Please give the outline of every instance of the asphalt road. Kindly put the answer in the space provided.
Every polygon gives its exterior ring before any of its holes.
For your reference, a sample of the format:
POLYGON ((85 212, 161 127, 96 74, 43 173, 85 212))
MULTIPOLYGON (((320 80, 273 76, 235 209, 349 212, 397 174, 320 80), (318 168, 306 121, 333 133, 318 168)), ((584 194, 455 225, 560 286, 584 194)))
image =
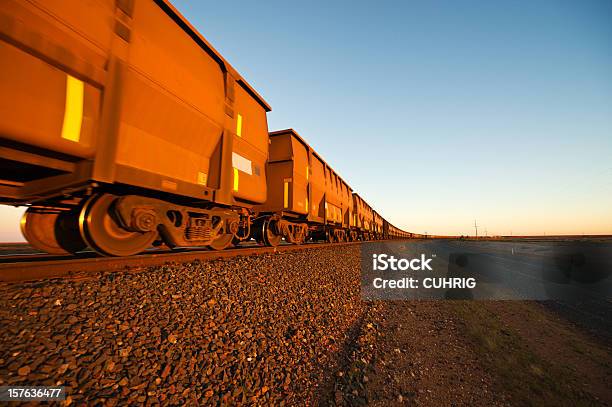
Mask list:
POLYGON ((413 299, 444 298, 477 299, 548 300, 608 300, 612 298, 612 243, 587 242, 549 242, 527 243, 429 240, 412 242, 382 242, 362 246, 362 267, 365 275, 362 283, 367 295, 371 294, 380 298, 413 299), (416 259, 422 256, 430 260, 431 270, 378 270, 373 269, 372 260, 375 255, 385 254, 404 259, 416 259), (404 290, 393 289, 379 290, 368 287, 374 277, 393 279, 412 277, 421 281, 418 289, 404 290), (441 278, 472 278, 478 283, 476 287, 465 288, 449 287, 428 290, 423 288, 426 277, 441 278))
POLYGON ((612 256, 612 242, 574 241, 524 242, 466 241, 433 240, 407 243, 387 242, 362 246, 362 296, 371 299, 436 299, 531 300, 540 302, 555 313, 608 343, 612 343, 612 256), (396 279, 410 275, 422 280, 426 277, 453 278, 474 278, 477 282, 476 288, 392 290, 376 290, 372 288, 372 279, 377 276, 396 279), (386 253, 405 258, 416 258, 423 254, 431 258, 433 271, 372 272, 370 263, 373 253, 386 253))

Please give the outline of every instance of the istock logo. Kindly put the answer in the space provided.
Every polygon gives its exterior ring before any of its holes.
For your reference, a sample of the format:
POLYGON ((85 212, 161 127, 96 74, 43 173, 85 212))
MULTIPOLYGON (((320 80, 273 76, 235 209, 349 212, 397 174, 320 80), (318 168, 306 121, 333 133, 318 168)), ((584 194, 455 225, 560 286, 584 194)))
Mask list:
POLYGON ((425 254, 421 254, 420 258, 407 259, 403 258, 398 259, 391 255, 383 254, 373 254, 373 270, 378 270, 382 271, 389 270, 397 271, 414 270, 433 270, 429 264, 432 260, 432 258, 426 258, 425 254))

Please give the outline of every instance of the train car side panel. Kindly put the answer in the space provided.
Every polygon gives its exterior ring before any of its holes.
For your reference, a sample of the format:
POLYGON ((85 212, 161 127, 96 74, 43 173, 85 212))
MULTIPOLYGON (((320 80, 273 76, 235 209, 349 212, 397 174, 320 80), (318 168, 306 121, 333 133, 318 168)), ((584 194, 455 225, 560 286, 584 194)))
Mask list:
POLYGON ((264 171, 268 156, 269 140, 266 116, 266 111, 247 91, 239 82, 235 92, 236 96, 233 118, 230 122, 235 132, 232 155, 233 181, 233 194, 236 198, 259 204, 266 202, 267 190, 267 184, 264 171))
POLYGON ((0 12, 0 59, 7 62, 0 65, 0 91, 3 96, 0 102, 0 137, 28 145, 81 158, 92 158, 95 147, 95 129, 101 96, 100 89, 105 79, 104 67, 112 33, 112 14, 115 2, 109 1, 22 2, 11 0, 6 0, 0 12))
POLYGON ((310 156, 310 172, 309 176, 310 198, 310 214, 308 220, 319 223, 323 223, 325 218, 325 165, 321 159, 311 151, 310 156))
POLYGON ((307 177, 308 157, 308 148, 290 133, 284 133, 270 136, 270 155, 267 167, 268 188, 269 192, 268 198, 264 204, 256 207, 257 210, 264 212, 272 212, 287 211, 299 215, 306 215, 308 211, 308 181, 307 177))
POLYGON ((150 179, 151 185, 141 185, 180 194, 178 181, 205 186, 219 182, 209 177, 211 158, 222 137, 224 125, 224 109, 225 88, 224 75, 219 64, 193 42, 189 35, 173 22, 160 7, 151 1, 135 2, 127 63, 122 84, 120 123, 117 145, 116 164, 153 174, 148 177, 124 178, 125 172, 118 174, 119 180, 129 184, 147 183, 150 179))

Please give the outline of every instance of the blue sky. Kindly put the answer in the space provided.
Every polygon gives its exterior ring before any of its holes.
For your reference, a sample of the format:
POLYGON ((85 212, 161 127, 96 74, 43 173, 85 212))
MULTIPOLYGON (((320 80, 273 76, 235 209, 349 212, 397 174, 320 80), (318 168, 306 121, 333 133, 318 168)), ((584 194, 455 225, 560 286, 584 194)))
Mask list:
POLYGON ((395 2, 335 1, 331 2, 251 1, 219 2, 174 0, 175 5, 273 107, 268 119, 270 130, 293 127, 316 148, 350 185, 391 222, 410 231, 443 234, 472 234, 474 219, 491 234, 612 233, 612 1, 449 1, 395 2))
POLYGON ((293 127, 313 145, 356 190, 393 223, 412 231, 445 234, 471 233, 474 219, 492 234, 612 233, 612 3, 583 1, 491 2, 484 1, 364 2, 207 2, 175 1, 176 6, 273 106, 269 118, 270 130, 293 127))

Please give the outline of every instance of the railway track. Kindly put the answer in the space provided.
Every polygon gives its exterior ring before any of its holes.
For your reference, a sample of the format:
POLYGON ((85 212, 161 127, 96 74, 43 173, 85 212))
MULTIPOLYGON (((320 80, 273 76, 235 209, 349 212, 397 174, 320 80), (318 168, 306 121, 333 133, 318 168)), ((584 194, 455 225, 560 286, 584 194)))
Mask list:
MULTIPOLYGON (((162 265, 168 263, 183 263, 198 260, 211 260, 241 256, 259 255, 263 254, 329 247, 330 243, 309 243, 301 245, 294 245, 288 244, 275 247, 261 246, 246 246, 219 251, 195 249, 188 249, 179 251, 159 250, 152 251, 128 257, 103 257, 91 252, 87 252, 74 256, 56 256, 45 254, 28 254, 6 255, 0 256, 0 282, 4 283, 59 278, 86 278, 101 272, 115 272, 119 271, 134 272, 146 267, 162 265)), ((341 246, 358 244, 363 242, 334 243, 333 246, 341 246)))

